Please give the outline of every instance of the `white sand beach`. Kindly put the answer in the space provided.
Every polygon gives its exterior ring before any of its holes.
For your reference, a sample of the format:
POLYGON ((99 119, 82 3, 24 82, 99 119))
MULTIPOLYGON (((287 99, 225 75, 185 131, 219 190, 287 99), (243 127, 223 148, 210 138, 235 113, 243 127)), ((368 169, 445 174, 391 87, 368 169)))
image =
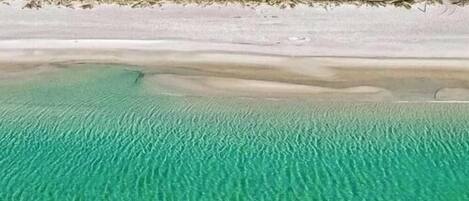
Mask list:
MULTIPOLYGON (((326 10, 320 7, 299 6, 294 9, 280 9, 275 7, 261 6, 254 9, 232 4, 221 6, 216 5, 204 7, 193 5, 186 6, 166 4, 161 7, 135 9, 110 5, 102 5, 90 10, 50 7, 39 9, 22 9, 23 1, 12 1, 9 6, 0 4, 0 40, 47 39, 79 40, 86 39, 133 40, 132 44, 149 49, 147 45, 161 50, 222 51, 299 56, 336 56, 359 57, 448 57, 454 58, 469 57, 469 23, 469 7, 441 6, 429 6, 425 13, 419 10, 418 6, 410 10, 391 7, 380 8, 370 7, 341 6, 326 10), (139 40, 150 40, 156 42, 140 44, 139 40)), ((115 46, 113 40, 104 46, 115 46)), ((124 42, 116 45, 126 45, 124 42)), ((40 41, 34 41, 32 45, 40 41)))

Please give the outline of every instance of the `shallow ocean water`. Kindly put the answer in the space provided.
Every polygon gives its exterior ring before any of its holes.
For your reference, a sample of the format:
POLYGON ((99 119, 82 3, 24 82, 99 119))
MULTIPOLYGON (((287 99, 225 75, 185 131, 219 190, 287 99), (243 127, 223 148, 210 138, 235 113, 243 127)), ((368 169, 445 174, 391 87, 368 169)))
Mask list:
POLYGON ((91 66, 61 69, 56 72, 34 76, 26 81, 19 79, 0 82, 0 200, 469 200, 469 105, 463 104, 338 103, 258 100, 215 97, 188 97, 159 94, 142 83, 142 73, 118 66, 91 66))

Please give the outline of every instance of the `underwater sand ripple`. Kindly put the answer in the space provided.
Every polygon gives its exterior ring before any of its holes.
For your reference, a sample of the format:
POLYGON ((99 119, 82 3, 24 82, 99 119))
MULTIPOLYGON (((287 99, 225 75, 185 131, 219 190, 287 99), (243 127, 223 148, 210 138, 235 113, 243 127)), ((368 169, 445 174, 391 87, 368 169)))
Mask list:
POLYGON ((46 82, 31 88, 20 86, 25 92, 8 94, 6 89, 0 88, 0 121, 0 186, 5 187, 0 198, 7 200, 116 200, 199 200, 203 199, 280 200, 447 200, 464 200, 469 196, 466 189, 469 183, 469 140, 468 117, 469 106, 458 104, 332 103, 288 102, 234 99, 219 97, 175 97, 147 93, 132 81, 139 75, 116 68, 83 72, 83 77, 68 85, 46 82), (48 90, 47 95, 41 95, 36 89, 48 90), (29 93, 35 94, 35 98, 28 97, 29 93))

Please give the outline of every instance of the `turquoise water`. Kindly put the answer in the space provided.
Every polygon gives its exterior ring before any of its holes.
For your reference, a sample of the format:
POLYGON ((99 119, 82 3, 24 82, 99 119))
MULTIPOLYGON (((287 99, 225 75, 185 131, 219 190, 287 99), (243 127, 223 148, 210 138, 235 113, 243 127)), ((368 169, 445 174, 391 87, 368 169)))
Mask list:
POLYGON ((316 103, 296 101, 277 101, 198 97, 183 97, 160 95, 143 83, 146 78, 141 73, 117 67, 95 67, 65 68, 53 73, 33 76, 27 80, 16 79, 0 82, 0 200, 386 200, 469 200, 469 105, 462 104, 331 103, 316 103))

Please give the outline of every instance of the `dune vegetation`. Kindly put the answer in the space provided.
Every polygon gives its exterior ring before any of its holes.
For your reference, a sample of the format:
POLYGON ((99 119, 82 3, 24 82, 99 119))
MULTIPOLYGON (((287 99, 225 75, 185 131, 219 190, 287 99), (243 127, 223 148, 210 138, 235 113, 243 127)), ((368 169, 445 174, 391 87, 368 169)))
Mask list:
POLYGON ((460 6, 466 6, 469 0, 26 0, 24 4, 24 8, 37 9, 47 6, 56 6, 72 8, 91 9, 96 5, 105 4, 111 4, 123 6, 128 6, 133 8, 152 7, 158 7, 168 3, 175 4, 186 5, 193 4, 203 6, 207 6, 215 4, 221 5, 232 4, 239 4, 248 7, 255 7, 261 5, 277 6, 281 8, 292 8, 301 5, 305 5, 313 7, 320 7, 329 8, 342 5, 350 5, 372 7, 381 7, 388 6, 401 7, 409 9, 413 7, 416 4, 420 4, 424 3, 427 5, 448 4, 460 6))

